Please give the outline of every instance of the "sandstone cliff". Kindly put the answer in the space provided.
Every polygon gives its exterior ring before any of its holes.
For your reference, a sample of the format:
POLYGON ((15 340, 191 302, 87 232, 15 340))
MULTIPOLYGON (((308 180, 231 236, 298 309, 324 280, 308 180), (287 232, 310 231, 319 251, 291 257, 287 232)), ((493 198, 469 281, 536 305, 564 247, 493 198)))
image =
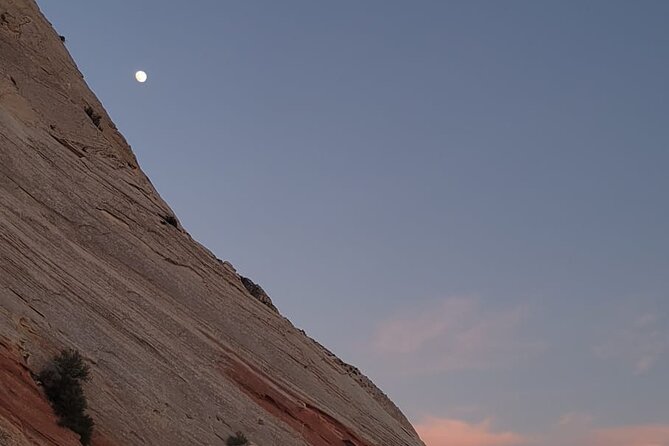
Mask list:
POLYGON ((240 429, 257 445, 333 445, 418 446, 422 444, 406 418, 369 380, 302 333, 278 313, 262 288, 242 278, 227 262, 222 262, 189 236, 139 168, 131 150, 85 82, 58 36, 32 0, 0 0, 0 445, 77 445, 77 437, 59 426, 31 376, 62 348, 77 348, 91 365, 92 381, 86 385, 91 414, 97 423, 94 445, 216 445, 240 429))

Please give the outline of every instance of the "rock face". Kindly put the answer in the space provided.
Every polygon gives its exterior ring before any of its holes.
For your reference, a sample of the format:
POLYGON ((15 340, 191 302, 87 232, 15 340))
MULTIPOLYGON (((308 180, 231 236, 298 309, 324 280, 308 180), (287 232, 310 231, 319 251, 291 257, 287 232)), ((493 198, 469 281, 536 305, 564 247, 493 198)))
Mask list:
POLYGON ((139 168, 131 149, 87 86, 60 39, 32 0, 0 0, 0 444, 76 445, 77 437, 59 426, 31 376, 62 348, 78 349, 91 367, 91 382, 86 385, 90 413, 97 422, 93 445, 223 445, 228 435, 239 430, 259 446, 294 445, 418 446, 423 444, 405 417, 369 380, 302 333, 278 313, 262 289, 246 283, 227 262, 222 262, 189 236, 139 168))
POLYGON ((0 341, 0 407, 0 445, 17 446, 37 445, 44 446, 79 446, 78 436, 64 428, 58 426, 56 418, 50 406, 44 399, 17 350, 12 346, 0 341))

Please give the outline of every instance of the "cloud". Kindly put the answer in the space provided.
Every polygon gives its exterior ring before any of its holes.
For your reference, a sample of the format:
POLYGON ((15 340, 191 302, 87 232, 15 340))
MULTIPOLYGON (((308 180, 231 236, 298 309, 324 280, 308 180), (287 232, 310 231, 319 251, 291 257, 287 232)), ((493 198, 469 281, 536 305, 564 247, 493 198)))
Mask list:
POLYGON ((669 446, 669 424, 647 424, 607 427, 596 426, 593 417, 586 413, 575 412, 564 415, 551 431, 534 439, 531 443, 532 446, 562 446, 566 445, 575 446, 669 446))
POLYGON ((593 416, 587 413, 581 412, 570 412, 560 417, 558 424, 560 427, 567 426, 571 428, 575 426, 579 426, 581 427, 585 426, 590 427, 593 421, 593 416))
POLYGON ((491 430, 490 421, 488 420, 478 424, 472 424, 459 420, 444 418, 434 418, 430 417, 420 423, 415 425, 416 430, 427 446, 516 446, 528 444, 528 439, 516 433, 510 432, 496 432, 491 430))
POLYGON ((490 418, 478 424, 451 418, 428 417, 413 426, 427 446, 591 446, 669 446, 669 424, 644 424, 603 427, 595 425, 595 419, 590 414, 578 412, 564 414, 547 432, 533 435, 506 430, 492 429, 490 418))
POLYGON ((588 413, 580 412, 570 412, 561 416, 558 422, 554 425, 545 433, 535 437, 532 446, 594 446, 588 442, 591 438, 593 429, 594 417, 588 413))
POLYGON ((669 446, 669 425, 634 425, 632 426, 626 426, 595 430, 591 435, 589 446, 669 446))
POLYGON ((597 356, 603 359, 613 359, 622 361, 628 364, 636 374, 643 374, 649 371, 665 354, 669 353, 669 329, 663 325, 659 316, 651 313, 635 316, 632 320, 622 324, 618 330, 608 333, 607 339, 595 346, 594 351, 597 356))
POLYGON ((519 307, 495 311, 484 311, 477 300, 472 298, 447 298, 419 310, 410 310, 399 316, 379 324, 373 337, 372 344, 374 352, 381 357, 392 361, 393 365, 405 371, 439 372, 452 370, 479 369, 511 364, 527 356, 543 350, 544 344, 529 337, 522 337, 519 331, 528 314, 527 308, 519 307))

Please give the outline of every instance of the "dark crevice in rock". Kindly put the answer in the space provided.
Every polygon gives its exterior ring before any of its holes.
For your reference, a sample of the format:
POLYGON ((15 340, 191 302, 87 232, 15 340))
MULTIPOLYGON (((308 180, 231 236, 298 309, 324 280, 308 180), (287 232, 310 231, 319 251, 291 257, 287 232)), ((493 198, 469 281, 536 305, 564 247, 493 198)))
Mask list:
POLYGON ((165 224, 170 225, 176 228, 178 228, 178 221, 174 215, 167 214, 167 215, 162 216, 162 223, 165 224))
POLYGON ((87 115, 90 119, 93 124, 99 129, 101 129, 101 115, 95 112, 91 106, 86 106, 84 110, 87 115))

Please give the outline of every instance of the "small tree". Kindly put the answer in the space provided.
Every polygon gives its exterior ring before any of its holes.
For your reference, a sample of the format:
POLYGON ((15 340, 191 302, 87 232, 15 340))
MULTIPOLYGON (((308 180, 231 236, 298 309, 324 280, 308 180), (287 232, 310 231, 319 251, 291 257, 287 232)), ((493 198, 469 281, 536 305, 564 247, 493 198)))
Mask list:
POLYGON ((226 443, 227 446, 242 446, 247 445, 250 443, 249 442, 245 435, 240 431, 238 431, 233 437, 232 435, 227 438, 226 443))
POLYGON ((87 403, 82 386, 82 382, 88 381, 90 369, 84 362, 79 352, 74 350, 63 350, 38 376, 54 410, 59 418, 59 424, 70 429, 80 435, 80 442, 84 445, 90 444, 94 423, 91 417, 85 413, 87 403))

